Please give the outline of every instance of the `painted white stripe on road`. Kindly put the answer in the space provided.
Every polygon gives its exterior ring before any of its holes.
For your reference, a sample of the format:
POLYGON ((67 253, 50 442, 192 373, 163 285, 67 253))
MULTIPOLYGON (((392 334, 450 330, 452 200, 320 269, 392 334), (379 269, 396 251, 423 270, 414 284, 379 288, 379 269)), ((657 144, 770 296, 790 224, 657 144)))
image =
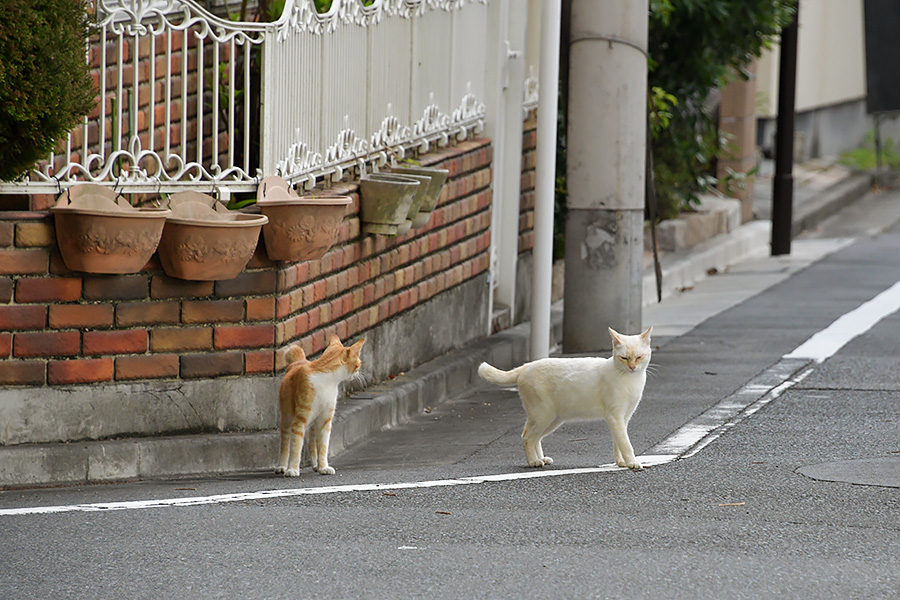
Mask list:
POLYGON ((826 328, 816 334, 784 357, 813 360, 819 364, 832 356, 851 340, 867 331, 884 318, 900 309, 900 281, 858 307, 854 310, 843 315, 826 328))
MULTIPOLYGON (((822 362, 832 356, 851 340, 870 329, 883 318, 900 309, 900 281, 879 295, 839 318, 825 329, 815 334, 776 364, 681 428, 650 450, 655 453, 639 457, 644 466, 657 466, 693 456, 739 422, 774 400, 812 372, 812 368, 797 370, 797 362, 804 361, 822 362)), ((551 470, 539 470, 451 479, 389 484, 364 484, 284 489, 194 497, 103 503, 0 509, 0 516, 44 514, 71 512, 95 512, 228 503, 323 494, 414 489, 455 486, 627 470, 612 464, 597 467, 551 470)))
MULTIPOLYGON (((357 492, 384 491, 456 486, 570 475, 623 471, 628 469, 611 464, 596 467, 553 470, 538 470, 521 472, 450 479, 414 482, 382 484, 378 483, 268 490, 252 492, 194 497, 103 503, 0 509, 0 516, 44 514, 71 512, 97 512, 228 503, 310 495, 357 492)), ((654 456, 646 455, 639 457, 643 466, 654 466, 670 462, 678 458, 677 456, 654 456)))

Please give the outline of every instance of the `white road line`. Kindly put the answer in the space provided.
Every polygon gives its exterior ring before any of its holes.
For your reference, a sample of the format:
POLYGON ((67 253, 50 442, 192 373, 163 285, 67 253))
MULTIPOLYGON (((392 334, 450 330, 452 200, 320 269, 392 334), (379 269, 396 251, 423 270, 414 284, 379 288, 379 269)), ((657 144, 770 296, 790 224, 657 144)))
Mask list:
MULTIPOLYGON (((300 496, 338 493, 400 490, 468 485, 492 482, 498 482, 570 475, 598 473, 628 470, 613 464, 597 466, 599 467, 552 470, 537 470, 503 474, 467 477, 463 478, 386 484, 356 484, 333 486, 269 490, 254 492, 193 497, 103 503, 0 509, 0 516, 44 514, 71 512, 95 512, 212 504, 217 504, 300 496)), ((640 456, 642 464, 649 467, 674 461, 678 456, 640 456)))
POLYGON ((845 345, 858 336, 867 331, 884 318, 900 309, 900 281, 857 308, 841 316, 830 325, 814 335, 784 358, 799 358, 811 360, 820 363, 832 356, 845 345))
MULTIPOLYGON (((867 331, 885 317, 900 309, 900 281, 885 291, 839 318, 826 328, 815 334, 773 366, 754 378, 744 386, 679 429, 639 458, 644 466, 657 466, 693 456, 737 423, 777 398, 812 372, 811 361, 818 364, 832 356, 851 340, 867 331)), ((227 503, 322 494, 398 490, 456 486, 627 470, 612 464, 597 467, 550 470, 539 470, 451 479, 387 484, 363 484, 268 490, 252 492, 193 497, 102 503, 0 509, 0 516, 44 514, 71 512, 96 512, 227 503)))

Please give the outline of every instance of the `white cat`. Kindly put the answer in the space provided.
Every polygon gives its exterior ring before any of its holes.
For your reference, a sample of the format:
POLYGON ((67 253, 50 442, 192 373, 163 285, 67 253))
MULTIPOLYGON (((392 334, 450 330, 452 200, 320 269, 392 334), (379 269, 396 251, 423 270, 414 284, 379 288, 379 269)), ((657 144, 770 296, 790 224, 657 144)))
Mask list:
POLYGON ((503 371, 483 362, 478 369, 479 376, 486 381, 498 385, 516 385, 528 418, 522 435, 527 464, 533 468, 552 464, 552 458, 543 455, 541 439, 568 421, 605 419, 610 429, 614 442, 614 457, 617 465, 637 470, 643 468, 636 458, 627 431, 628 424, 642 396, 651 355, 650 328, 638 335, 622 335, 609 328, 614 347, 611 358, 594 357, 546 358, 527 363, 510 371, 503 371))

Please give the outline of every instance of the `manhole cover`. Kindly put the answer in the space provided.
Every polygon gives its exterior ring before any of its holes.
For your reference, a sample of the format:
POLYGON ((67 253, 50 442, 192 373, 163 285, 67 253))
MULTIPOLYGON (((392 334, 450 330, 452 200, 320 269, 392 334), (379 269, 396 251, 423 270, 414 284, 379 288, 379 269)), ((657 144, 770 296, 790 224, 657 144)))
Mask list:
POLYGON ((864 485, 891 487, 900 487, 900 456, 895 457, 873 458, 841 461, 817 464, 799 468, 797 472, 813 479, 823 481, 841 482, 864 485))

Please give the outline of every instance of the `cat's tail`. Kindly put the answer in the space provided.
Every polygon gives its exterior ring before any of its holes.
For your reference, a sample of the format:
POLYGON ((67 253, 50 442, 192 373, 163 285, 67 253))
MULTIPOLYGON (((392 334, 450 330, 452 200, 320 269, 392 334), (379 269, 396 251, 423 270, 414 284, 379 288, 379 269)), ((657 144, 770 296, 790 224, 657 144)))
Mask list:
POLYGON ((299 344, 293 344, 286 350, 285 354, 286 364, 290 365, 291 364, 298 361, 302 361, 306 360, 306 356, 304 351, 299 344))
POLYGON ((490 383, 498 385, 512 385, 516 383, 519 375, 524 365, 509 371, 504 371, 496 368, 483 361, 478 368, 478 375, 484 380, 490 383))

